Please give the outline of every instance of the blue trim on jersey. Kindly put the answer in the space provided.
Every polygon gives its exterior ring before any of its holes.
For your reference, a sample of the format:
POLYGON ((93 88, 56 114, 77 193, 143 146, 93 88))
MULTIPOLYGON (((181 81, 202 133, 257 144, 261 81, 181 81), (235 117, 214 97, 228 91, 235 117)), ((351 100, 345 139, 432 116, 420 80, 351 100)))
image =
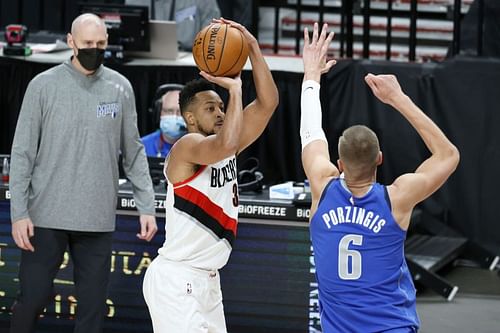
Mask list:
POLYGON ((145 152, 148 157, 166 157, 170 150, 173 145, 161 139, 161 132, 162 131, 158 130, 145 136, 141 138, 141 140, 145 148, 145 152))
POLYGON ((323 199, 326 194, 327 190, 332 182, 340 178, 332 178, 327 184, 323 190, 323 192, 321 194, 320 199, 318 203, 318 207, 319 205, 323 199))
POLYGON ((343 187, 339 178, 335 178, 325 187, 316 212, 311 219, 310 230, 318 284, 321 321, 323 333, 354 332, 381 332, 389 330, 418 330, 419 321, 416 311, 416 298, 414 285, 404 257, 404 242, 407 234, 396 222, 393 217, 385 186, 375 183, 367 193, 360 197, 355 197, 343 187))
POLYGON ((384 186, 383 185, 384 193, 385 198, 390 210, 392 211, 392 206, 388 192, 387 188, 388 187, 384 186))

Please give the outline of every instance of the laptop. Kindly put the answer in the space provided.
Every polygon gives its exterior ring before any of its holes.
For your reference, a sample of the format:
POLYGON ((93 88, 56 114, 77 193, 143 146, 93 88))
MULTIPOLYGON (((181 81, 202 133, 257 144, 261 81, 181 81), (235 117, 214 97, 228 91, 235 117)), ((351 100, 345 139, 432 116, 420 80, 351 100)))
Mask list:
POLYGON ((171 60, 177 59, 178 55, 178 45, 176 33, 176 21, 171 21, 149 20, 150 44, 150 52, 138 51, 132 51, 126 52, 127 56, 142 58, 151 58, 171 60))

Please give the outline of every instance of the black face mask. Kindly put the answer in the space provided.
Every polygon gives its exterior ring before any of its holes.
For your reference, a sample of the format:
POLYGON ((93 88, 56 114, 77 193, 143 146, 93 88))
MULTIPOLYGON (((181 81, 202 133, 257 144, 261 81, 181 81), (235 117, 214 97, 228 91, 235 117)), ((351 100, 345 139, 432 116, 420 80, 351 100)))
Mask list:
POLYGON ((95 71, 103 63, 105 50, 98 48, 79 48, 78 51, 78 55, 76 56, 80 63, 85 69, 91 71, 95 71))

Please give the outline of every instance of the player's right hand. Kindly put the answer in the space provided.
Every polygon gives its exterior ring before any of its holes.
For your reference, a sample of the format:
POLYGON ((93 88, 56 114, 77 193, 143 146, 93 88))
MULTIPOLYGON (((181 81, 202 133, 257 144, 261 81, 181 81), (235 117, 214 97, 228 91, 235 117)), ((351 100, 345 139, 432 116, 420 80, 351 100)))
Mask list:
POLYGON ((34 226, 30 218, 25 218, 12 223, 12 236, 17 246, 22 249, 29 251, 34 252, 35 250, 29 239, 29 238, 34 236, 34 226))
POLYGON ((235 77, 234 78, 221 76, 214 76, 207 73, 201 70, 200 75, 203 77, 207 80, 218 85, 227 90, 230 91, 233 89, 237 89, 241 90, 242 84, 241 77, 241 72, 235 77))
POLYGON ((394 75, 375 75, 370 73, 365 76, 365 81, 371 89, 374 95, 382 102, 394 106, 397 102, 398 98, 401 98, 404 94, 397 79, 394 75))

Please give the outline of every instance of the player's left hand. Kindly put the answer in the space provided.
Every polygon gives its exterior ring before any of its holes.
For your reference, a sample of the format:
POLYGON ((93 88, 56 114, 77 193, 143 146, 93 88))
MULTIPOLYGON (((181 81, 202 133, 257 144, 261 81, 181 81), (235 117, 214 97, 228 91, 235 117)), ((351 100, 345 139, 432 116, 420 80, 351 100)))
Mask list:
POLYGON ((328 60, 327 57, 328 48, 334 36, 333 32, 327 33, 328 25, 324 24, 320 33, 319 30, 318 23, 314 23, 312 39, 310 41, 309 32, 306 26, 304 30, 304 38, 303 57, 305 80, 310 79, 318 81, 321 75, 327 73, 336 63, 334 59, 328 60))
POLYGON ((249 44, 255 43, 258 44, 256 39, 246 28, 246 27, 241 24, 231 20, 226 19, 222 17, 218 19, 213 18, 212 22, 216 23, 220 23, 229 24, 230 26, 235 28, 241 31, 247 42, 249 44))
POLYGON ((158 230, 156 222, 155 216, 149 215, 140 215, 139 220, 140 218, 140 227, 141 225, 140 233, 136 234, 139 239, 145 240, 149 242, 153 238, 157 231, 158 230))

